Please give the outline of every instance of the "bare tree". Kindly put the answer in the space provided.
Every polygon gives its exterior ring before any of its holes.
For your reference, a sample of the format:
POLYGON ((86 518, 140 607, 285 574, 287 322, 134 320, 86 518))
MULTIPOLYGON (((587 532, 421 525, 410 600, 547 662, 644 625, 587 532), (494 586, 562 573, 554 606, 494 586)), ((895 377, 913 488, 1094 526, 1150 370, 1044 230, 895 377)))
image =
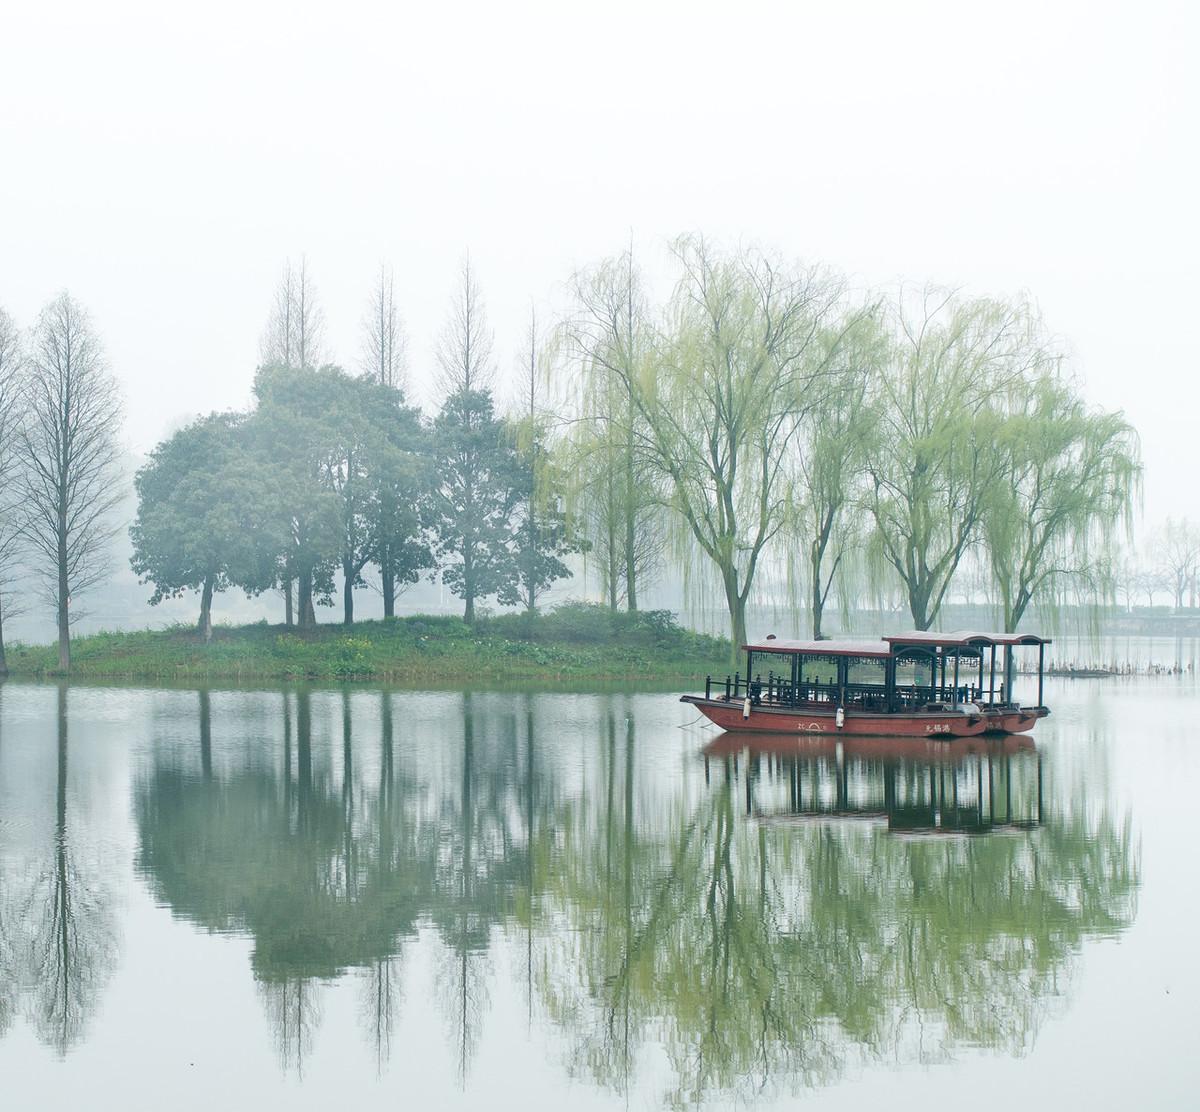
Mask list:
POLYGON ((1169 517, 1157 537, 1158 567, 1161 577, 1173 595, 1175 610, 1183 610, 1185 597, 1190 586, 1194 594, 1194 581, 1200 566, 1200 530, 1185 517, 1177 520, 1169 517))
POLYGON ((369 306, 363 324, 363 345, 361 363, 364 373, 383 385, 404 390, 406 383, 406 336, 395 304, 392 274, 389 267, 381 266, 378 281, 371 295, 369 306))
POLYGON ((263 365, 273 364, 294 368, 317 366, 323 358, 324 319, 307 266, 306 257, 302 255, 298 269, 293 269, 291 262, 286 262, 274 299, 270 316, 260 344, 260 355, 263 365))
POLYGON ((488 324, 481 292, 468 256, 463 259, 457 287, 452 295, 450 314, 438 344, 436 356, 440 372, 440 384, 447 395, 458 392, 488 390, 494 381, 495 370, 492 362, 493 334, 488 324))
MULTIPOLYGON (((290 261, 285 262, 284 269, 275 294, 270 315, 260 343, 260 358, 264 366, 280 366, 292 369, 308 368, 319 364, 323 356, 322 346, 324 327, 324 319, 307 266, 306 256, 301 255, 299 270, 294 270, 290 261)), ((293 598, 293 579, 286 576, 281 583, 285 604, 285 624, 290 628, 294 623, 293 598)), ((304 614, 299 619, 304 624, 304 614)))
POLYGON ((21 542, 20 520, 21 502, 17 488, 18 458, 16 447, 19 419, 19 376, 22 360, 19 332, 6 312, 0 308, 0 678, 7 674, 3 629, 4 617, 12 616, 14 603, 11 582, 21 542))
POLYGON ((22 385, 23 420, 16 440, 21 469, 17 485, 23 505, 22 533, 36 557, 35 571, 41 575, 57 614, 59 667, 65 673, 70 667, 71 602, 108 574, 107 548, 116 530, 112 513, 121 497, 117 435, 123 415, 117 384, 107 368, 99 342, 86 311, 65 292, 44 308, 34 329, 22 385))

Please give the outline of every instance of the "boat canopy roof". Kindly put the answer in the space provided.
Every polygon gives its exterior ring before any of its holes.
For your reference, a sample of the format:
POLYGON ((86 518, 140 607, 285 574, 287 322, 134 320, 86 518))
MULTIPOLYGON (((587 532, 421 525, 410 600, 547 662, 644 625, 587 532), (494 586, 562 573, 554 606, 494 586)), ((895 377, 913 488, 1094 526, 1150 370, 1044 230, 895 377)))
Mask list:
POLYGON ((977 648, 993 646, 1034 646, 1050 644, 1050 640, 1031 634, 1013 634, 970 631, 935 632, 915 630, 900 634, 889 635, 877 640, 863 639, 794 640, 771 637, 742 645, 742 650, 750 652, 766 652, 797 655, 836 656, 886 659, 898 650, 911 647, 932 648, 977 648))
POLYGON ((940 632, 915 630, 900 634, 884 636, 884 640, 894 646, 916 645, 933 647, 1034 646, 1050 644, 1050 640, 1033 634, 1011 633, 993 633, 974 631, 960 631, 940 632))
POLYGON ((743 649, 750 652, 768 652, 803 655, 887 658, 893 654, 890 647, 884 640, 790 640, 769 638, 764 640, 743 645, 743 649))

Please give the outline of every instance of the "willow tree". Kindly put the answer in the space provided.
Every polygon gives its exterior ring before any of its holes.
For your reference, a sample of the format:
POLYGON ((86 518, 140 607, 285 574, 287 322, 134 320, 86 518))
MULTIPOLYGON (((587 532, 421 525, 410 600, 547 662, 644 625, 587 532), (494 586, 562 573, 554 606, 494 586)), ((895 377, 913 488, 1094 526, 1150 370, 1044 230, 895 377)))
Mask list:
POLYGON ((843 283, 819 268, 787 269, 752 249, 724 254, 700 238, 683 237, 673 245, 682 273, 668 308, 654 357, 628 372, 618 369, 641 418, 643 448, 667 481, 670 500, 685 531, 714 566, 726 598, 734 653, 746 637, 746 607, 762 557, 785 524, 796 478, 795 449, 804 416, 820 396, 855 317, 842 313, 843 283))
POLYGON ((1109 548, 1117 525, 1130 526, 1133 501, 1141 472, 1137 434, 1120 413, 1091 412, 1067 384, 1051 376, 1042 376, 1031 386, 1024 405, 1005 420, 997 438, 1001 462, 1000 478, 990 490, 983 518, 983 537, 994 581, 1001 597, 1005 632, 1015 632, 1030 603, 1068 583, 1081 584, 1095 592, 1099 551, 1109 548))
POLYGON ((870 459, 867 503, 874 521, 873 556, 898 574, 916 629, 931 628, 964 555, 977 540, 986 501, 1003 474, 1004 456, 996 450, 995 439, 1007 399, 1052 360, 1035 317, 1027 305, 987 299, 962 299, 950 291, 928 288, 914 297, 902 291, 891 307, 893 338, 883 371, 877 378, 878 440, 870 459))
POLYGON ((575 306, 563 332, 571 356, 570 373, 576 418, 570 443, 571 468, 577 478, 575 494, 600 569, 603 589, 611 609, 617 609, 622 595, 629 611, 638 610, 639 591, 661 562, 664 538, 659 523, 661 506, 653 458, 646 450, 647 426, 634 394, 638 378, 645 374, 653 353, 653 331, 645 288, 631 250, 576 275, 573 284, 575 306))
POLYGON ((860 500, 869 456, 873 450, 878 423, 871 397, 871 384, 886 347, 877 312, 863 313, 848 334, 825 390, 819 392, 820 403, 809 412, 804 448, 799 457, 801 476, 794 526, 797 538, 805 548, 813 638, 823 637, 823 616, 834 582, 844 577, 847 560, 864 541, 860 500))

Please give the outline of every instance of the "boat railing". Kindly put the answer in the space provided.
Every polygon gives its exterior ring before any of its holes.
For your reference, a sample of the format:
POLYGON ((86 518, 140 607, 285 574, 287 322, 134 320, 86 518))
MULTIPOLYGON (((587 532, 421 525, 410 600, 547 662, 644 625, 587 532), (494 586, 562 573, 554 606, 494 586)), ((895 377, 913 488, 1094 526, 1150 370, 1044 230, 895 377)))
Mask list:
POLYGON ((844 688, 837 683, 803 682, 793 685, 790 679, 773 675, 748 677, 735 673, 721 681, 707 675, 705 683, 705 697, 737 701, 743 700, 748 696, 754 705, 783 706, 800 706, 823 704, 850 706, 883 713, 927 707, 931 705, 947 706, 974 703, 981 706, 1005 704, 1004 687, 1001 683, 993 693, 971 684, 949 685, 897 685, 891 695, 890 706, 886 684, 878 683, 847 683, 844 688))

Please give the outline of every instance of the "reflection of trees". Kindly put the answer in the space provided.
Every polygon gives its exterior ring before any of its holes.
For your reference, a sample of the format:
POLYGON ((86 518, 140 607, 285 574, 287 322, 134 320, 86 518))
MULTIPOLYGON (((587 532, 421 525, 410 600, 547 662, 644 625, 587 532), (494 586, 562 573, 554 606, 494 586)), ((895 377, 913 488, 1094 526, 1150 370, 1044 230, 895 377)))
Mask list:
POLYGON ((438 971, 439 993, 446 1008, 456 1050, 460 1080, 465 1081, 487 1003, 488 957, 494 929, 507 923, 516 911, 515 902, 526 875, 527 842, 518 833, 511 806, 518 794, 515 720, 505 717, 481 739, 476 738, 477 721, 470 692, 463 695, 463 736, 458 782, 441 796, 437 821, 438 841, 430 916, 446 950, 438 971))
POLYGON ((645 1046, 662 1043, 674 1072, 669 1097, 679 1102, 824 1083, 860 1060, 937 1060, 968 1044, 1023 1051, 1068 983, 1075 954, 1087 938, 1119 931, 1131 921, 1138 877, 1131 834, 1102 808, 1085 812, 1044 794, 1035 754, 1017 752, 993 763, 815 750, 804 755, 716 753, 684 783, 646 776, 633 715, 615 699, 600 721, 597 743, 579 751, 537 725, 536 700, 464 695, 461 716, 446 733, 397 742, 391 695, 383 693, 376 742, 363 746, 356 708, 367 700, 344 695, 329 739, 314 737, 312 696, 303 690, 285 699, 282 758, 213 745, 207 696, 201 695, 199 760, 162 749, 136 795, 141 865, 175 912, 211 929, 246 931, 254 940, 253 966, 284 1061, 301 1065, 315 1036, 322 982, 353 969, 362 1021, 382 1068, 396 1024, 405 946, 423 925, 436 948, 435 987, 452 1034, 458 1075, 465 1080, 481 1030, 497 943, 506 940, 533 1009, 570 1036, 570 1068, 624 1091, 632 1089, 645 1046), (558 768, 583 776, 582 786, 565 792, 558 768))
POLYGON ((28 932, 26 1008, 39 1037, 63 1055, 80 1040, 115 960, 116 940, 111 910, 102 889, 81 864, 74 849, 68 823, 68 721, 66 684, 60 684, 57 693, 57 768, 53 849, 48 861, 36 877, 22 915, 28 932))
MULTIPOLYGON (((769 1087, 791 1088, 831 1079, 855 1058, 935 1059, 962 1045, 981 1045, 1019 1052, 1029 1047, 1046 1007, 1062 993, 1082 940, 1121 929, 1131 921, 1138 877, 1130 831, 1103 813, 1087 815, 1064 808, 1032 832, 1015 836, 895 837, 885 825, 848 822, 745 822, 736 817, 750 776, 762 776, 761 762, 725 758, 700 802, 631 819, 632 736, 624 765, 624 803, 614 807, 614 761, 609 761, 607 792, 566 804, 555 820, 568 836, 548 900, 570 926, 545 987, 548 1009, 575 1034, 575 1056, 594 1077, 624 1089, 639 1043, 653 1034, 664 1041, 675 1071, 674 1100, 691 1101, 721 1091, 750 1095, 769 1087)), ((894 785, 926 783, 930 769, 919 762, 839 764, 824 771, 832 811, 844 817, 872 779, 897 812, 914 802, 894 785)), ((784 762, 768 762, 767 774, 784 800, 790 795, 794 771, 784 762)), ((955 788, 954 809, 966 809, 955 788)))
MULTIPOLYGON (((407 844, 414 834, 394 811, 366 813, 354 789, 353 741, 350 715, 343 716, 342 785, 314 760, 310 693, 296 693, 294 748, 288 707, 282 769, 251 759, 220 777, 212 773, 211 740, 201 731, 201 776, 164 756, 137 793, 136 808, 141 841, 140 863, 152 878, 157 894, 178 913, 212 930, 245 929, 254 939, 253 966, 284 1063, 301 1067, 320 1016, 319 983, 352 968, 368 971, 388 994, 394 991, 394 956, 402 939, 412 934, 428 878, 421 875, 423 858, 407 844)), ((390 999, 380 1001, 376 1021, 381 1054, 386 1048, 390 999)), ((392 808, 392 785, 372 801, 375 808, 392 808)), ((391 757, 383 763, 390 776, 391 757)))
MULTIPOLYGON (((19 968, 17 932, 18 925, 14 897, 14 878, 10 875, 6 856, 0 853, 0 1040, 4 1037, 15 1015, 19 990, 19 968)), ((4 758, 3 717, 4 680, 0 678, 0 760, 4 758)))

